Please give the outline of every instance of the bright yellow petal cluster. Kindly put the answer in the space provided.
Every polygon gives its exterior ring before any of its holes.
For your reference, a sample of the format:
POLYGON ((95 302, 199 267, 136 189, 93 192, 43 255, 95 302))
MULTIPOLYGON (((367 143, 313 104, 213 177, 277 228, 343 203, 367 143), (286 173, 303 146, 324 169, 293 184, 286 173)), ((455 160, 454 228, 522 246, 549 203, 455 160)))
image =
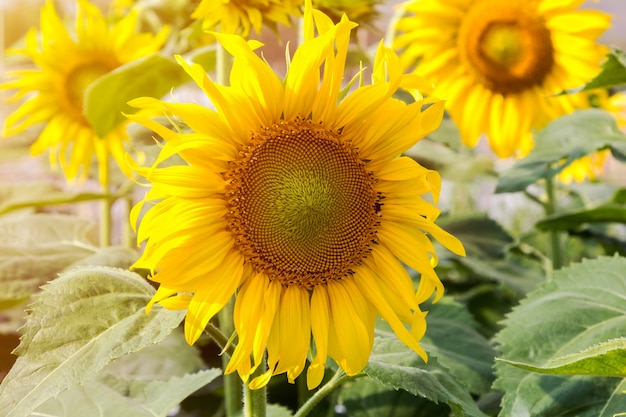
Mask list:
MULTIPOLYGON (((109 26, 99 9, 85 0, 78 0, 75 35, 71 35, 56 12, 52 1, 48 1, 41 11, 41 31, 39 35, 34 28, 27 35, 25 48, 14 52, 28 56, 37 68, 18 70, 9 74, 13 80, 3 84, 0 88, 17 90, 12 100, 25 100, 22 105, 6 119, 3 134, 8 135, 19 133, 32 126, 46 123, 31 149, 32 154, 37 155, 49 150, 51 165, 60 165, 67 179, 86 178, 95 153, 99 164, 101 181, 106 181, 109 156, 113 156, 123 171, 130 175, 125 160, 124 142, 128 140, 126 132, 126 122, 120 125, 105 137, 98 137, 83 113, 83 94, 88 85, 99 77, 127 63, 157 51, 165 41, 166 32, 156 35, 135 33, 136 15, 131 13, 114 26, 109 26)), ((122 109, 110 109, 113 113, 122 109)))
POLYGON ((277 23, 286 26, 290 26, 290 18, 300 16, 300 8, 303 2, 302 0, 225 0, 221 1, 209 0, 202 0, 192 15, 193 18, 202 19, 204 29, 218 30, 222 33, 235 34, 240 34, 245 37, 249 35, 251 27, 259 34, 264 24, 274 28, 277 23))
POLYGON ((426 354, 418 343, 426 329, 425 315, 418 306, 436 292, 436 300, 443 295, 443 287, 433 268, 438 263, 430 236, 458 254, 464 254, 462 243, 433 223, 440 212, 420 195, 430 193, 436 204, 441 186, 439 175, 400 154, 439 126, 443 113, 443 102, 434 98, 424 99, 416 89, 433 87, 418 76, 402 74, 398 56, 380 43, 370 85, 359 79, 359 86, 342 99, 343 78, 350 34, 355 25, 345 17, 336 25, 320 11, 305 9, 304 40, 291 59, 285 80, 281 80, 253 49, 261 45, 236 35, 216 34, 220 43, 234 58, 229 87, 214 83, 199 65, 178 61, 211 101, 215 111, 196 104, 172 103, 143 97, 130 103, 142 110, 131 118, 156 132, 165 142, 154 166, 135 169, 152 184, 144 200, 133 209, 131 222, 138 225, 138 242, 145 242, 145 251, 135 266, 150 269, 160 286, 152 301, 170 308, 186 308, 185 333, 188 343, 195 343, 211 319, 237 292, 234 317, 238 340, 226 372, 237 371, 245 382, 262 363, 266 351, 269 370, 249 382, 253 388, 266 384, 272 375, 285 373, 291 383, 305 368, 308 354, 313 355, 306 375, 310 389, 319 385, 329 356, 351 376, 361 371, 367 363, 373 344, 375 316, 382 316, 405 344, 426 360, 426 354), (190 131, 170 130, 152 118, 165 115, 190 131), (411 92, 416 100, 409 105, 392 96, 401 88, 411 92), (417 290, 402 263, 422 273, 417 290), (161 163, 178 154, 187 164, 165 166, 161 163))
POLYGON ((436 84, 435 94, 447 100, 447 110, 460 129, 464 143, 473 147, 482 135, 486 135, 493 150, 500 157, 525 155, 533 146, 532 131, 541 128, 551 120, 579 108, 590 107, 584 94, 554 96, 564 90, 583 85, 598 73, 607 49, 596 43, 596 39, 610 26, 610 16, 594 10, 576 10, 584 0, 411 0, 404 4, 405 15, 398 21, 396 29, 400 33, 395 40, 395 47, 400 50, 404 68, 415 67, 414 72, 432 80, 436 84))

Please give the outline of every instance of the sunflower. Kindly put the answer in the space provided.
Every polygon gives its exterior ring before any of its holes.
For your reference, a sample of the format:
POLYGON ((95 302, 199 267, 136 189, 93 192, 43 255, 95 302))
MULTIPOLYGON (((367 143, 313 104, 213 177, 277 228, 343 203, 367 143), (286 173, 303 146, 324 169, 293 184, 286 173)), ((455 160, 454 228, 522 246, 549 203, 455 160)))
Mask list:
POLYGON ((98 161, 100 182, 106 183, 109 155, 113 156, 122 170, 131 176, 125 160, 124 142, 128 140, 125 121, 104 137, 98 136, 85 116, 83 110, 83 97, 85 89, 96 79, 126 63, 157 51, 167 38, 165 30, 157 35, 145 34, 134 34, 136 15, 132 13, 110 28, 97 7, 84 0, 79 0, 77 7, 76 28, 76 40, 71 36, 56 12, 52 1, 47 2, 41 12, 41 42, 34 27, 27 35, 25 49, 13 51, 31 58, 36 68, 18 70, 8 74, 14 79, 3 84, 0 88, 17 90, 12 99, 17 101, 28 97, 18 109, 6 118, 3 134, 10 135, 21 132, 33 125, 46 124, 31 148, 32 155, 38 155, 49 149, 52 167, 60 165, 67 179, 86 178, 95 152, 98 161))
POLYGON ((370 27, 379 15, 375 7, 383 1, 381 0, 313 0, 313 6, 329 16, 334 22, 338 22, 344 13, 352 20, 359 23, 359 25, 370 25, 370 27))
POLYGON ((405 70, 414 67, 415 73, 427 77, 436 84, 435 94, 447 99, 447 109, 460 130, 464 144, 474 147, 482 134, 486 135, 493 150, 499 157, 524 156, 533 145, 532 130, 542 127, 550 121, 577 108, 590 107, 585 94, 553 96, 567 89, 583 85, 597 74, 607 49, 594 42, 610 25, 610 16, 594 10, 575 10, 584 0, 412 0, 404 4, 404 15, 398 20, 395 28, 400 34, 395 38, 394 47, 402 51, 400 55, 405 70))
POLYGON ((290 27, 290 16, 300 16, 300 8, 303 0, 225 0, 221 1, 209 0, 202 0, 191 17, 203 20, 203 29, 213 29, 219 25, 219 32, 232 34, 237 33, 245 37, 249 35, 251 27, 259 34, 264 23, 275 30, 277 23, 290 27))
POLYGON ((418 343, 427 325, 419 304, 436 292, 435 300, 442 296, 443 287, 433 268, 438 260, 428 234, 459 255, 465 253, 460 241, 434 224, 439 210, 420 196, 430 192, 436 204, 440 188, 439 174, 400 154, 440 124, 444 103, 436 98, 423 98, 417 90, 432 86, 418 76, 401 74, 399 58, 381 43, 377 51, 371 85, 354 78, 349 95, 341 90, 350 32, 355 25, 345 17, 337 24, 308 5, 304 11, 304 40, 290 61, 285 79, 281 80, 263 59, 252 50, 261 45, 236 35, 216 34, 218 41, 234 58, 229 87, 214 83, 200 66, 177 59, 214 105, 215 111, 196 104, 166 102, 148 98, 135 99, 130 103, 141 110, 129 118, 153 130, 165 141, 154 166, 134 168, 152 184, 144 199, 132 209, 131 223, 138 226, 138 243, 146 242, 143 254, 134 266, 152 270, 152 279, 161 284, 147 309, 157 302, 168 308, 186 309, 185 334, 188 342, 193 345, 214 315, 237 293, 233 315, 238 342, 225 372, 238 372, 244 381, 263 363, 266 350, 269 369, 249 382, 252 389, 265 385, 272 375, 285 373, 291 383, 304 369, 309 348, 314 356, 306 374, 309 388, 320 385, 328 355, 350 375, 360 372, 367 363, 373 342, 375 314, 380 313, 404 343, 426 360, 426 354, 418 343), (408 105, 392 96, 400 87, 414 94, 415 101, 408 105), (417 292, 402 263, 422 273, 417 292), (153 119, 164 114, 179 127, 171 131, 153 119), (183 158, 185 165, 171 164, 172 156, 183 158))

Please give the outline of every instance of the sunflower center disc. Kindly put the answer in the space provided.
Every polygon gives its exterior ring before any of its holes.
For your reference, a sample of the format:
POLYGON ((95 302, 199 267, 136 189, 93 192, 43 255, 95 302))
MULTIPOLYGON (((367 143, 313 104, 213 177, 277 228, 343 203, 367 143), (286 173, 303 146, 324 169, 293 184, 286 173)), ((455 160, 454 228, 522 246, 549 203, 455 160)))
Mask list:
POLYGON ((376 239, 376 226, 380 220, 377 214, 378 196, 374 190, 374 177, 365 170, 365 164, 351 145, 341 140, 339 133, 328 130, 307 120, 297 119, 291 122, 283 122, 253 133, 250 144, 244 147, 226 175, 228 183, 227 190, 229 230, 235 235, 235 244, 255 271, 265 273, 272 279, 278 279, 285 285, 297 285, 309 289, 333 279, 338 280, 352 273, 352 268, 360 263, 369 252, 370 246, 376 239))
POLYGON ((554 65, 553 48, 550 32, 546 27, 545 22, 536 10, 536 2, 531 1, 514 4, 497 0, 484 0, 477 3, 470 9, 461 26, 458 39, 461 56, 473 69, 479 81, 489 89, 498 93, 517 93, 533 86, 541 84, 554 65))
POLYGON ((112 70, 102 63, 98 62, 90 62, 78 66, 71 71, 67 76, 65 89, 67 97, 69 112, 74 113, 76 120, 82 120, 85 124, 87 123, 83 112, 83 107, 84 93, 87 87, 94 81, 101 76, 112 70))

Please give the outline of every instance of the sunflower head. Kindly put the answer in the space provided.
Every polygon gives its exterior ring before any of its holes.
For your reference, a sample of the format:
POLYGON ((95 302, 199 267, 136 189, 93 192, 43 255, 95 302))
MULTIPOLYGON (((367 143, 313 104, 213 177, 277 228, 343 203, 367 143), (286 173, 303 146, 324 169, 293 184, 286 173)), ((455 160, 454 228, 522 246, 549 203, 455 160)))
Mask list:
POLYGON ((589 106, 585 95, 556 95, 564 90, 583 85, 597 74, 607 49, 595 41, 609 25, 609 15, 593 10, 577 10, 581 0, 552 1, 548 0, 414 0, 403 3, 404 13, 396 25, 395 47, 400 50, 403 66, 431 79, 436 85, 435 94, 447 98, 447 109, 459 127, 464 141, 468 146, 475 146, 481 135, 485 135, 495 153, 501 157, 525 154, 533 145, 532 131, 542 127, 550 121, 575 109, 589 106))
POLYGON ((402 74, 398 56, 380 43, 376 57, 371 84, 362 79, 345 95, 343 78, 350 33, 355 25, 344 16, 337 24, 308 4, 303 21, 304 40, 291 59, 285 79, 280 79, 254 50, 261 45, 236 35, 217 34, 218 41, 234 57, 229 87, 214 83, 199 65, 178 60, 215 106, 215 111, 196 104, 172 103, 143 97, 132 102, 141 112, 129 117, 157 132, 165 140, 159 157, 152 167, 135 169, 152 184, 144 200, 133 209, 132 224, 138 223, 138 240, 145 243, 145 251, 136 265, 153 271, 153 279, 161 284, 150 305, 158 302, 169 308, 186 308, 185 333, 189 344, 196 341, 209 321, 236 292, 234 319, 238 340, 226 372, 237 372, 254 388, 266 384, 272 375, 285 373, 291 383, 304 370, 309 351, 314 352, 307 374, 309 388, 320 384, 329 355, 351 376, 361 371, 367 362, 373 343, 375 315, 381 314, 402 341, 426 360, 426 354, 418 343, 426 329, 425 315, 418 306, 435 292, 438 299, 444 289, 434 270, 437 260, 429 235, 460 255, 464 249, 458 240, 435 225, 438 210, 421 196, 430 193, 436 203, 440 187, 439 175, 400 154, 438 126, 443 114, 443 101, 433 98, 424 99, 418 89, 433 87, 418 76, 402 74), (163 114, 189 128, 172 131, 152 119, 163 114), (417 291, 403 263, 422 273, 417 291), (269 370, 248 382, 250 376, 262 363, 266 351, 269 370), (393 97, 400 88, 413 94, 410 105, 393 97), (163 166, 173 155, 182 157, 184 164, 163 166), (139 222, 139 215, 145 207, 149 207, 139 222))
POLYGON ((226 0, 222 1, 208 0, 201 0, 191 17, 202 20, 203 29, 214 29, 219 28, 220 33, 239 34, 245 37, 249 35, 251 27, 259 34, 264 24, 275 30, 278 23, 290 27, 290 18, 300 16, 301 0, 226 0))
MULTIPOLYGON (((70 33, 56 12, 52 1, 47 2, 41 12, 41 30, 39 34, 34 28, 26 35, 26 48, 12 52, 27 56, 34 63, 34 68, 19 70, 9 73, 12 80, 2 84, 0 88, 17 90, 12 100, 18 101, 26 98, 21 106, 5 120, 3 135, 10 135, 21 132, 33 125, 46 124, 30 150, 35 156, 49 150, 52 166, 59 164, 68 179, 85 178, 95 153, 99 163, 101 181, 106 182, 108 159, 112 155, 124 172, 130 173, 124 160, 125 151, 123 144, 127 139, 125 124, 120 125, 105 137, 98 137, 84 114, 83 101, 85 90, 94 80, 126 63, 157 51, 165 40, 166 32, 162 31, 157 35, 135 33, 136 15, 131 13, 115 25, 109 26, 99 9, 85 0, 79 0, 74 32, 70 33)), ((121 110, 111 108, 112 112, 121 110)))
POLYGON ((378 12, 375 7, 382 2, 380 0, 313 0, 313 6, 327 15, 335 22, 340 21, 342 15, 346 14, 351 21, 357 22, 360 26, 367 25, 371 26, 378 16, 378 12))

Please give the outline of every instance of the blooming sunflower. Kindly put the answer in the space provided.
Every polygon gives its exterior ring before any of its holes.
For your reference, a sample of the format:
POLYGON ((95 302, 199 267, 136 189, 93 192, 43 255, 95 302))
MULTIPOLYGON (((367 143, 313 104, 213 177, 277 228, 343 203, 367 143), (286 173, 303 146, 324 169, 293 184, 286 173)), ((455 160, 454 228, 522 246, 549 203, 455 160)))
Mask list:
POLYGON ((300 16, 300 7, 303 0, 226 0, 220 1, 210 0, 202 0, 191 17, 198 19, 203 19, 203 29, 212 29, 219 25, 219 32, 232 34, 237 33, 247 38, 252 27, 259 34, 264 23, 274 28, 279 23, 286 26, 290 26, 290 16, 300 16))
POLYGON ((218 40, 234 58, 229 87, 215 84, 198 64, 190 65, 179 57, 179 62, 216 107, 216 111, 194 104, 164 102, 149 98, 137 98, 130 103, 141 110, 129 118, 153 130, 165 140, 155 166, 134 168, 152 184, 144 200, 133 208, 130 223, 138 225, 138 242, 145 242, 144 253, 134 266, 151 269, 159 287, 149 306, 159 302, 167 308, 187 309, 185 329, 186 340, 193 345, 211 318, 237 293, 234 314, 238 342, 225 372, 237 371, 245 382, 260 365, 267 350, 269 369, 249 383, 253 388, 265 385, 272 375, 286 373, 291 383, 303 371, 310 346, 314 355, 306 375, 309 388, 320 384, 329 355, 351 376, 365 367, 373 344, 374 322, 377 311, 388 322, 401 340, 426 360, 426 354, 418 343, 427 325, 418 305, 435 293, 438 300, 444 288, 433 269, 437 258, 426 232, 457 254, 465 253, 460 241, 434 224, 439 211, 420 196, 430 192, 436 203, 440 187, 439 174, 400 154, 441 123, 444 103, 436 98, 424 99, 416 90, 430 85, 417 76, 401 74, 398 56, 381 44, 376 54, 371 85, 359 86, 344 98, 341 90, 350 32, 355 25, 345 17, 335 25, 324 13, 305 7, 304 39, 292 58, 284 81, 253 51, 259 44, 236 35, 216 34, 218 40), (152 117, 165 114, 181 126, 175 132, 157 123, 152 117), (416 101, 408 105, 392 96, 401 87, 415 94, 416 101), (417 292, 401 261, 422 274, 417 292), (162 162, 177 154, 187 164, 162 166, 162 162), (148 207, 140 222, 138 215, 148 207))
POLYGON ((447 99, 447 109, 459 128, 465 145, 475 146, 480 136, 485 133, 492 148, 499 157, 526 154, 533 145, 532 130, 543 127, 547 122, 581 107, 590 107, 584 94, 552 96, 566 89, 580 86, 594 77, 607 50, 594 42, 609 27, 610 19, 609 15, 593 10, 575 10, 585 0, 412 0, 404 4, 405 15, 397 21, 396 30, 401 33, 395 38, 394 46, 401 50, 401 60, 405 69, 419 63, 413 71, 432 80, 436 85, 435 94, 447 99))
POLYGON ((109 28, 99 9, 85 0, 78 0, 76 26, 76 40, 71 36, 56 12, 52 1, 47 2, 41 12, 41 42, 34 28, 27 33, 25 49, 14 51, 30 58, 37 68, 17 70, 9 74, 14 79, 3 84, 1 88, 18 90, 12 98, 17 101, 28 97, 18 109, 6 118, 3 134, 8 135, 18 133, 33 125, 46 123, 38 138, 31 147, 31 154, 38 155, 49 149, 52 167, 60 165, 67 179, 85 178, 95 152, 98 162, 101 182, 107 181, 108 156, 112 155, 124 172, 131 174, 124 160, 127 122, 122 123, 104 137, 98 136, 83 113, 83 94, 88 85, 101 76, 126 63, 157 51, 166 39, 166 32, 162 31, 157 35, 135 33, 136 14, 131 13, 114 26, 109 28))

